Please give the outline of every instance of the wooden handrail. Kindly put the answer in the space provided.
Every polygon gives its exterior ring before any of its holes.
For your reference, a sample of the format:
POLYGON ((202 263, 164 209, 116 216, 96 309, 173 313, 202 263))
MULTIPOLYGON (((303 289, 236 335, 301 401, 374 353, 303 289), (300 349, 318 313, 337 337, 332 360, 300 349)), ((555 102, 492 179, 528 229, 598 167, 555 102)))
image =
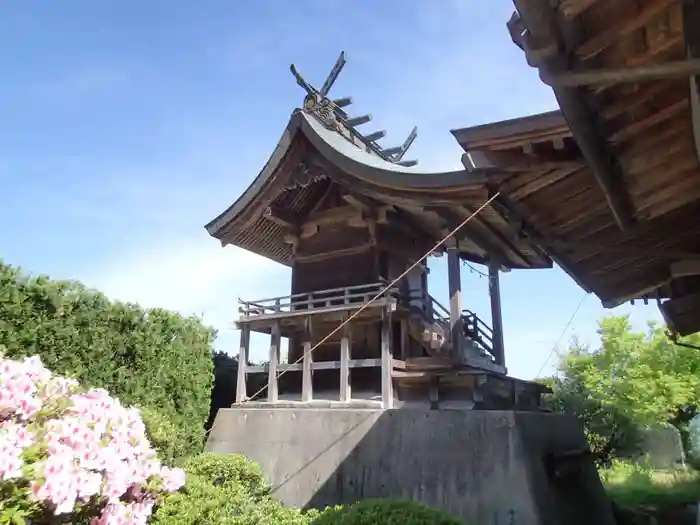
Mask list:
POLYGON ((432 296, 428 294, 428 296, 434 305, 438 307, 438 311, 439 310, 444 314, 440 316, 442 317, 449 318, 450 314, 450 311, 432 296))
POLYGON ((318 290, 316 291, 306 292, 271 298, 252 301, 245 301, 238 297, 238 302, 241 304, 247 304, 259 306, 263 303, 267 303, 277 301, 281 301, 287 299, 303 298, 311 295, 315 295, 342 292, 349 290, 351 291, 368 288, 380 288, 386 285, 386 282, 376 282, 374 283, 364 284, 338 288, 318 290))
POLYGON ((345 304, 355 304, 360 300, 369 301, 382 291, 384 297, 396 297, 398 291, 397 287, 384 290, 385 283, 371 283, 371 284, 348 286, 350 287, 319 290, 276 298, 252 301, 237 300, 241 306, 238 311, 246 316, 255 315, 263 315, 270 313, 289 312, 295 310, 303 310, 305 306, 310 310, 317 308, 330 307, 345 304))

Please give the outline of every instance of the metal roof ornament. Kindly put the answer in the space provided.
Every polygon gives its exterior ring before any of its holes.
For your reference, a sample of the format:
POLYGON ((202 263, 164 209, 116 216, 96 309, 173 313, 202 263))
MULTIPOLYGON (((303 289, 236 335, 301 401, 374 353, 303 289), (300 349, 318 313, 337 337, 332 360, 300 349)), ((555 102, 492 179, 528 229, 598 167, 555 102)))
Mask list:
POLYGON ((335 83, 346 63, 345 53, 343 50, 320 90, 317 89, 306 81, 297 70, 294 64, 290 64, 290 69, 296 80, 298 85, 306 91, 302 110, 317 119, 327 129, 338 132, 357 145, 358 140, 368 152, 376 154, 386 161, 406 167, 417 165, 417 160, 404 161, 402 159, 417 137, 417 128, 414 127, 405 141, 400 147, 383 148, 376 142, 386 136, 386 132, 382 129, 365 135, 356 128, 373 120, 370 114, 350 118, 343 108, 351 105, 353 101, 351 97, 345 97, 333 100, 328 97, 329 92, 335 83))

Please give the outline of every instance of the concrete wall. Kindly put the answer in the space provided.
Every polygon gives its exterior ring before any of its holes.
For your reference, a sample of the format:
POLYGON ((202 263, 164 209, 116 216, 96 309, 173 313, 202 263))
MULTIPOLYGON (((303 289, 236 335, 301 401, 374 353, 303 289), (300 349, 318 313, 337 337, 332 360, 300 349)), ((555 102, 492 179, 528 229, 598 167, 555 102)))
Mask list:
POLYGON ((551 452, 567 452, 586 445, 582 431, 576 421, 563 415, 464 410, 426 410, 409 408, 400 410, 324 409, 220 409, 207 445, 209 451, 241 453, 260 464, 274 486, 275 496, 288 505, 303 507, 320 507, 378 497, 418 500, 429 506, 442 509, 472 524, 505 525, 612 524, 612 516, 595 469, 588 461, 576 478, 551 483, 544 466, 543 456, 551 452))

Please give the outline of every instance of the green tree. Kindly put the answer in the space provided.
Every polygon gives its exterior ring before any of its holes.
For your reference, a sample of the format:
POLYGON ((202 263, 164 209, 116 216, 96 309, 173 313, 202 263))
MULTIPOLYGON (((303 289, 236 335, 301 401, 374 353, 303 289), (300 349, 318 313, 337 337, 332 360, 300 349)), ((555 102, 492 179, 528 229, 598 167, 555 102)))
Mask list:
MULTIPOLYGON (((634 332, 627 316, 614 316, 603 319, 599 325, 600 347, 592 351, 574 341, 566 355, 561 358, 558 376, 549 380, 555 390, 551 400, 553 408, 574 412, 582 419, 594 452, 602 463, 633 448, 639 437, 641 428, 667 422, 677 426, 683 435, 687 435, 687 425, 694 414, 700 388, 700 351, 677 345, 670 341, 662 327, 650 323, 647 333, 634 332)), ((687 339, 690 344, 700 344, 700 337, 695 336, 687 339)))
POLYGON ((7 357, 16 358, 38 354, 47 367, 59 374, 74 377, 85 385, 105 388, 125 403, 157 410, 177 427, 179 444, 172 450, 186 448, 188 452, 197 452, 202 446, 205 423, 208 417, 213 373, 212 344, 216 333, 193 317, 186 317, 161 309, 144 309, 137 305, 110 301, 101 293, 88 289, 79 283, 53 280, 46 277, 31 277, 0 261, 0 346, 4 346, 7 357))

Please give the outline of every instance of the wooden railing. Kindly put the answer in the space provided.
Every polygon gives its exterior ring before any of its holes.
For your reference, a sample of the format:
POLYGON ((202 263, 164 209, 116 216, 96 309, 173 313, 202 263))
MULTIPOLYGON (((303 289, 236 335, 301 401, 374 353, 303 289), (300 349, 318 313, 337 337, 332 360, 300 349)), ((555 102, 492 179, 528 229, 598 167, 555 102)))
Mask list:
POLYGON ((449 326, 450 318, 450 311, 432 296, 428 294, 428 298, 430 302, 430 309, 432 316, 433 320, 441 324, 449 326))
POLYGON ((391 288, 385 291, 386 283, 382 282, 375 283, 301 293, 281 297, 251 301, 245 301, 239 298, 239 312, 244 317, 296 312, 302 310, 311 310, 329 308, 341 306, 367 303, 380 294, 382 298, 398 298, 398 288, 391 288))
POLYGON ((469 310, 463 310, 462 314, 464 335, 471 339, 483 349, 490 354, 493 355, 493 330, 473 312, 469 310))

